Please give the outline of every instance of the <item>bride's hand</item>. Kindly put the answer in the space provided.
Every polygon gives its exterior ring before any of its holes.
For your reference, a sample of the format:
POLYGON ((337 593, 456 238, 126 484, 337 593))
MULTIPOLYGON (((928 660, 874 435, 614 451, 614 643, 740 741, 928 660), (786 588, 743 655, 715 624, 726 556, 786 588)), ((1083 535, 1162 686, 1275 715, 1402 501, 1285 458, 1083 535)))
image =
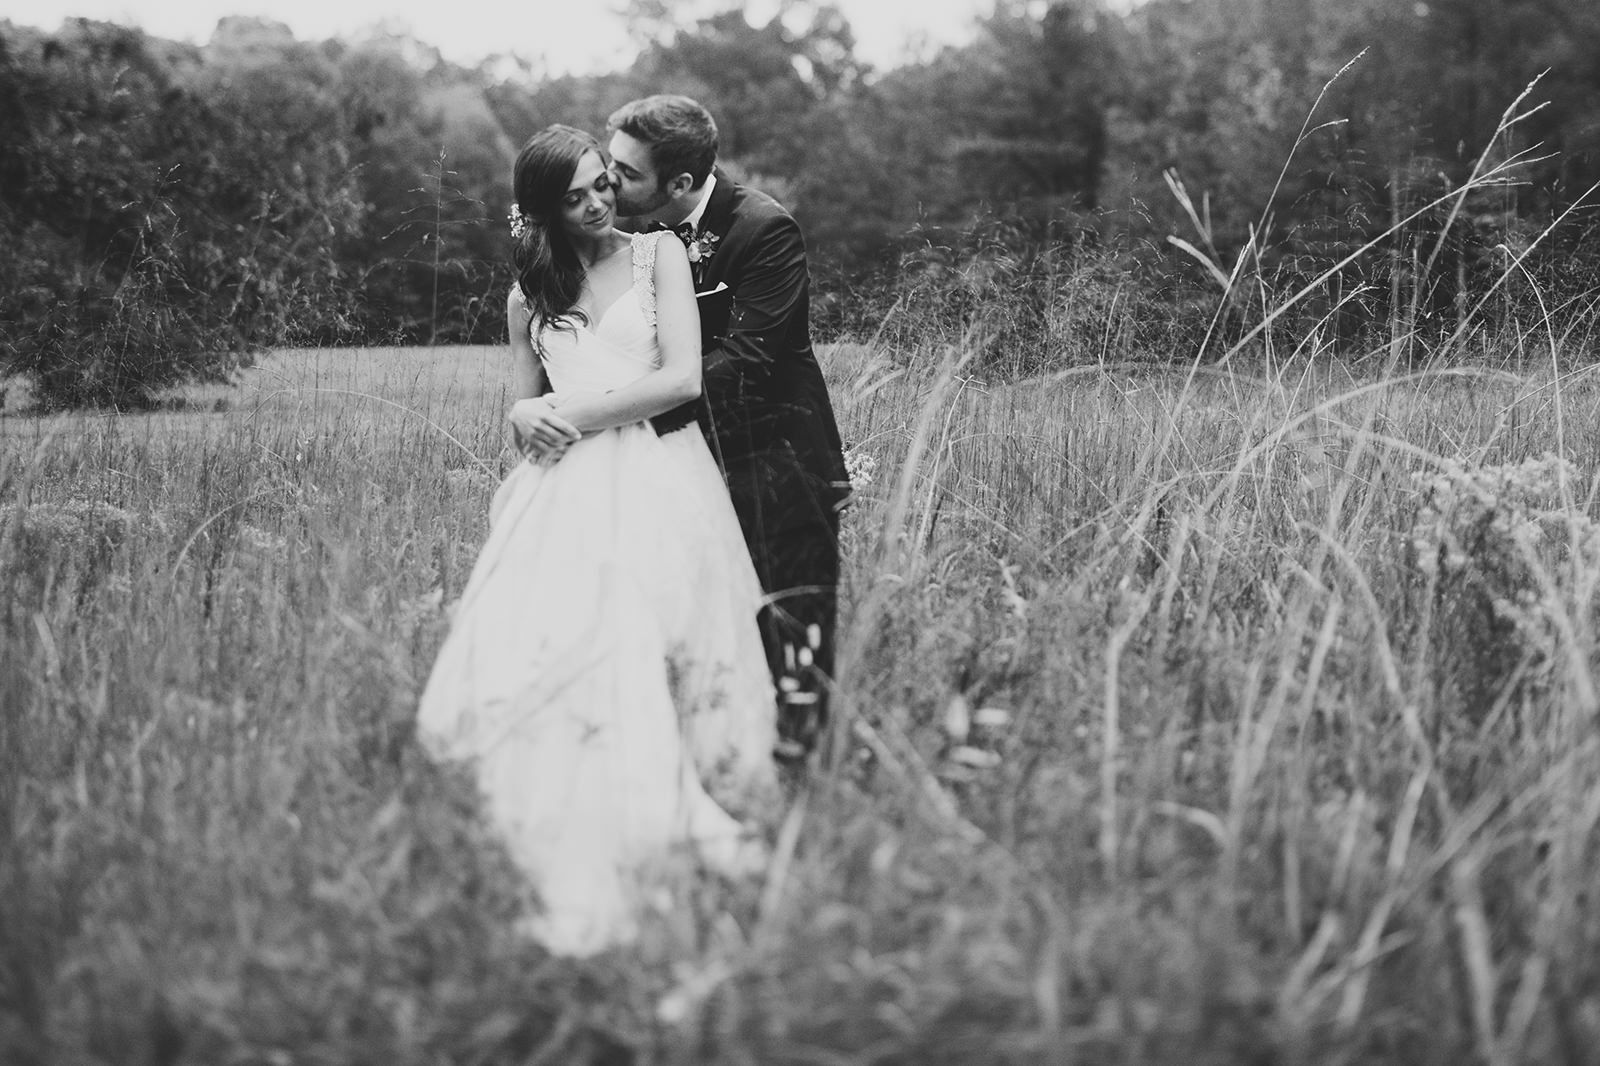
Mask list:
POLYGON ((546 395, 521 399, 514 404, 508 415, 512 430, 514 444, 524 457, 534 461, 554 461, 560 458, 567 448, 581 437, 581 433, 571 424, 557 414, 553 397, 546 395))

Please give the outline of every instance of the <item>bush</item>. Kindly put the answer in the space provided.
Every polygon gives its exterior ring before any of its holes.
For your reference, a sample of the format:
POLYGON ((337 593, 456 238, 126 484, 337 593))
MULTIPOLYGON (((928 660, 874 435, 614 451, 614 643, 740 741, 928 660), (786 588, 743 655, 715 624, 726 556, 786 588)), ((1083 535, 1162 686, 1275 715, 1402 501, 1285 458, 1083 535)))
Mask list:
POLYGON ((254 346, 339 334, 349 321, 351 301, 332 250, 334 236, 360 218, 352 174, 337 140, 309 144, 303 136, 334 113, 333 100, 310 78, 282 63, 258 79, 210 68, 197 49, 147 38, 137 30, 75 19, 53 38, 17 29, 0 41, 0 138, 8 147, 0 173, 0 231, 12 252, 0 268, 0 372, 28 376, 41 407, 146 406, 161 389, 184 381, 225 379, 254 346), (278 121, 266 124, 257 117, 268 108, 278 121))

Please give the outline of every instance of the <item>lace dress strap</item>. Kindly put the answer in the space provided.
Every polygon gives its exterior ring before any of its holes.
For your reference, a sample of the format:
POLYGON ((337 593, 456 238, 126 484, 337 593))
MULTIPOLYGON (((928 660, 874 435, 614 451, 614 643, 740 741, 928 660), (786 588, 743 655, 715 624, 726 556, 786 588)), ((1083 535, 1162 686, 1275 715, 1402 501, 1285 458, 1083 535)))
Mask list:
POLYGON ((654 274, 658 243, 667 230, 636 234, 632 235, 632 257, 635 283, 641 310, 647 323, 653 327, 656 323, 656 297, 654 274))

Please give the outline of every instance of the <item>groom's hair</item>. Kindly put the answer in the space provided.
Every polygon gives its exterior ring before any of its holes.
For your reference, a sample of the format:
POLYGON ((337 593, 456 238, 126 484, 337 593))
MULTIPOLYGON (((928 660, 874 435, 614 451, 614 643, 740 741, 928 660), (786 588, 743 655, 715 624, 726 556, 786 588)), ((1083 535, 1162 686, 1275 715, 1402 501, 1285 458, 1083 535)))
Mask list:
POLYGON ((661 186, 677 174, 688 173, 697 189, 704 182, 714 166, 718 148, 718 130, 710 113, 695 100, 682 95, 658 94, 630 102, 613 113, 607 121, 608 132, 622 132, 648 146, 661 186))

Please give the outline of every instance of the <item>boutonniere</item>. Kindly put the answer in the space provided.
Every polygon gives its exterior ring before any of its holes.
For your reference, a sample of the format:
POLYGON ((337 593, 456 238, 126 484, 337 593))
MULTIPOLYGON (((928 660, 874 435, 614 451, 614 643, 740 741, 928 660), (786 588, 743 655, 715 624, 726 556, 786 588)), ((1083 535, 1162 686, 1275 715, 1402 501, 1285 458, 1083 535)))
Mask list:
POLYGON ((686 252, 689 262, 697 266, 707 262, 715 254, 716 246, 720 239, 718 235, 708 232, 697 232, 686 244, 686 252))

